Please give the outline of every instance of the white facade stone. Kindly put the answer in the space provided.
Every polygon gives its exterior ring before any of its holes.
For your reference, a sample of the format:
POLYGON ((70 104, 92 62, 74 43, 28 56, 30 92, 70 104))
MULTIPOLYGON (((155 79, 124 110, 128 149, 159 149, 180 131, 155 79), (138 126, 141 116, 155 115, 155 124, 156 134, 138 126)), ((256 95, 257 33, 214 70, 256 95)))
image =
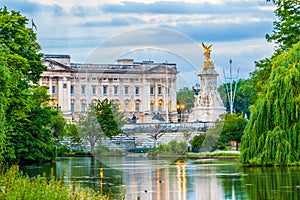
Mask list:
POLYGON ((155 63, 152 61, 134 62, 133 59, 126 59, 118 60, 118 64, 89 64, 71 63, 71 59, 69 55, 45 55, 43 59, 43 64, 47 66, 48 70, 43 73, 39 84, 49 87, 49 94, 54 98, 51 102, 52 106, 59 107, 62 111, 65 118, 70 119, 75 119, 86 109, 89 104, 94 104, 99 100, 108 99, 113 100, 120 105, 120 110, 124 111, 127 118, 131 118, 135 114, 138 119, 137 123, 151 123, 154 114, 160 113, 166 121, 166 113, 169 117, 169 121, 177 122, 176 97, 176 84, 177 72, 176 64, 162 63, 155 63))

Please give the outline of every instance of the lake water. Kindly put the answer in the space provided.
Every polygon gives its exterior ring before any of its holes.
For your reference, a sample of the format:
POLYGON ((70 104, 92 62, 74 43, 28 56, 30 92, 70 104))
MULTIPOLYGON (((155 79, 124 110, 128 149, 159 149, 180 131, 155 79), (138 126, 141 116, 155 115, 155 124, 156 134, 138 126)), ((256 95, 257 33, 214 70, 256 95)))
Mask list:
POLYGON ((97 191, 110 195, 112 199, 118 199, 135 200, 139 198, 142 200, 193 200, 251 199, 294 200, 300 199, 300 167, 244 167, 235 161, 229 160, 190 160, 178 162, 171 160, 149 160, 144 157, 106 157, 102 158, 80 157, 62 157, 57 159, 56 162, 39 165, 30 165, 21 167, 22 170, 30 176, 34 176, 45 173, 48 177, 51 172, 51 167, 55 176, 59 178, 64 174, 64 180, 70 183, 92 188, 97 191), (103 173, 101 178, 100 169, 103 173))

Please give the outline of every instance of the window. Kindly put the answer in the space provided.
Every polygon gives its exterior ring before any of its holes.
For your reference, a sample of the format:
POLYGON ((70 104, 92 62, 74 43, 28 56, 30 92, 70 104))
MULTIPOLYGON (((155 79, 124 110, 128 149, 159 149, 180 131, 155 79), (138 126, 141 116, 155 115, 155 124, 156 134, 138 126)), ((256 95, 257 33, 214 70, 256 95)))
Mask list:
POLYGON ((92 80, 96 80, 96 78, 94 77, 92 77, 92 80))
POLYGON ((63 88, 67 88, 67 84, 63 84, 63 88))
POLYGON ((158 107, 158 112, 162 112, 162 104, 159 104, 158 107))
POLYGON ((82 86, 81 89, 81 93, 84 94, 85 94, 85 86, 82 86))
POLYGON ((154 103, 151 103, 150 105, 150 109, 153 114, 154 112, 154 103))
POLYGON ((92 88, 92 94, 94 94, 95 96, 96 92, 96 87, 94 85, 92 88))
POLYGON ((52 94, 56 94, 56 86, 52 86, 52 94))
POLYGON ((74 112, 74 103, 71 103, 70 108, 71 106, 71 112, 74 112))
POLYGON ((117 95, 118 93, 118 87, 115 86, 114 89, 114 94, 117 95))
POLYGON ((150 88, 150 94, 153 95, 154 95, 154 87, 152 85, 150 88))
POLYGON ((125 110, 129 110, 129 102, 125 102, 125 110))
POLYGON ((135 105, 135 110, 138 111, 139 111, 140 107, 140 103, 138 102, 136 102, 135 105))
POLYGON ((135 90, 135 94, 138 95, 139 93, 139 87, 136 87, 135 90))
POLYGON ((82 112, 86 111, 86 105, 87 104, 83 103, 81 105, 81 110, 82 112))
POLYGON ((158 94, 161 95, 162 93, 162 88, 160 87, 158 87, 158 94))
POLYGON ((129 93, 129 89, 127 85, 125 88, 124 86, 124 93, 127 94, 129 93))
POLYGON ((70 89, 70 93, 73 94, 74 94, 74 86, 71 86, 70 89))
POLYGON ((103 86, 103 94, 107 94, 107 86, 103 86))

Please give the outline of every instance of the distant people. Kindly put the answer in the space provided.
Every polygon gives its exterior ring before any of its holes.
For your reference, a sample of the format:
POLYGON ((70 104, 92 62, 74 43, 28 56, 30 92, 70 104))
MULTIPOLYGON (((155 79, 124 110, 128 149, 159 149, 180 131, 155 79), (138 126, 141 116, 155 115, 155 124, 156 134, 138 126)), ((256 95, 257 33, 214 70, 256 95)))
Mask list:
POLYGON ((136 123, 137 119, 135 115, 136 114, 133 114, 132 121, 134 123, 136 123))

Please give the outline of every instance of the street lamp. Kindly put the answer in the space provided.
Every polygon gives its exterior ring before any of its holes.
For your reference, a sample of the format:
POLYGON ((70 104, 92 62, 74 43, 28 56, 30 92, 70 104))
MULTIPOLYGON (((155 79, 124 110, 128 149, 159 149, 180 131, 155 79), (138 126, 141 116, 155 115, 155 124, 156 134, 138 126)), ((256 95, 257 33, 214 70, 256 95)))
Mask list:
POLYGON ((180 124, 182 121, 182 110, 184 110, 185 106, 184 104, 177 104, 177 110, 179 111, 180 117, 180 124))

